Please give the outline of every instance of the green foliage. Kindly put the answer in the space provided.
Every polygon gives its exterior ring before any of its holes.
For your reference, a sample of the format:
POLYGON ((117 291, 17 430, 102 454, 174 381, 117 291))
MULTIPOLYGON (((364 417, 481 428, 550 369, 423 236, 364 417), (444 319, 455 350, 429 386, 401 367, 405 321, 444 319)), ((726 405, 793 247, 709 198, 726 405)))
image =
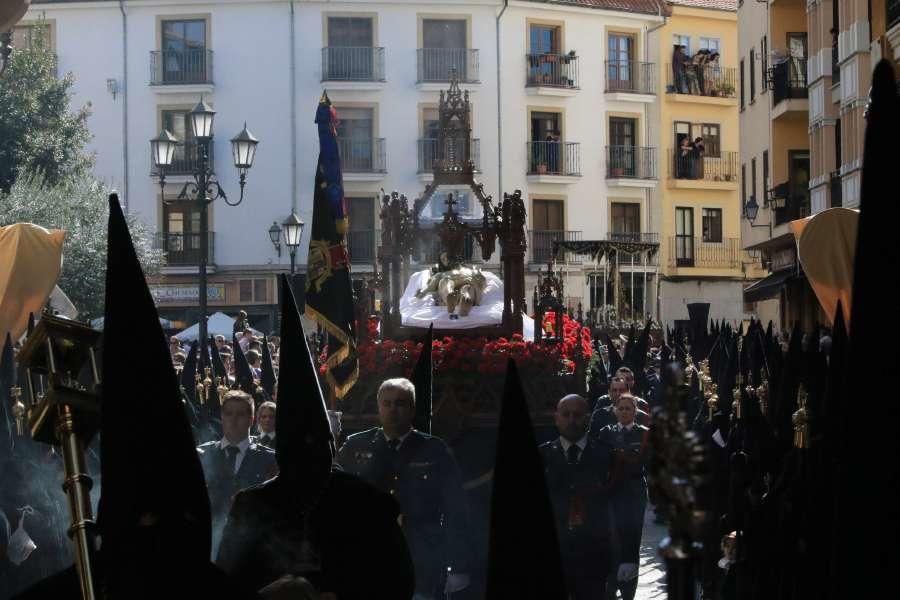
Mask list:
MULTIPOLYGON (((50 186, 44 177, 22 175, 7 194, 0 192, 0 225, 26 222, 37 224, 48 229, 60 229, 66 232, 62 270, 58 284, 78 309, 80 321, 103 316, 106 258, 107 249, 108 189, 87 174, 71 177, 50 186)), ((155 273, 162 262, 162 252, 152 249, 152 235, 140 220, 128 215, 128 222, 134 245, 146 276, 155 273)))
POLYGON ((90 105, 74 112, 70 111, 74 79, 71 73, 60 79, 57 75, 57 57, 40 35, 34 35, 30 48, 17 48, 12 52, 9 64, 0 81, 0 188, 0 192, 8 192, 21 173, 40 173, 48 184, 53 185, 68 177, 85 173, 92 166, 93 156, 85 152, 85 145, 91 138, 86 122, 90 112, 90 105))

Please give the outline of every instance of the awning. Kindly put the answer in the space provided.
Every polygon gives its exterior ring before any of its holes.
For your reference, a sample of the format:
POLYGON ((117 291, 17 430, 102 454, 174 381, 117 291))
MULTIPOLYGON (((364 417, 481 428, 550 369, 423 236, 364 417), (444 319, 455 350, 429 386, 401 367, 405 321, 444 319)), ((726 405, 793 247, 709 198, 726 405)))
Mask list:
POLYGON ((743 294, 745 302, 755 302, 775 297, 785 282, 796 277, 796 273, 794 269, 789 269, 773 273, 745 288, 743 294))

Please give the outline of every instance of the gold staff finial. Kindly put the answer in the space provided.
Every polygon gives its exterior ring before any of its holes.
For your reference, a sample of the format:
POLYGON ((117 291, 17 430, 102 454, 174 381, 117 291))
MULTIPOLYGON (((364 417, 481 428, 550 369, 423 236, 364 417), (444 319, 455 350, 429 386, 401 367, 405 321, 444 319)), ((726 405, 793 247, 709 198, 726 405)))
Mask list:
POLYGON ((21 395, 21 387, 15 386, 10 388, 11 397, 13 398, 12 413, 15 418, 16 422, 17 435, 24 436, 26 433, 27 409, 20 399, 21 395))
POLYGON ((809 427, 809 418, 807 406, 808 399, 808 395, 802 383, 798 391, 798 410, 793 414, 792 419, 794 433, 793 442, 795 448, 802 449, 808 449, 810 436, 809 427))

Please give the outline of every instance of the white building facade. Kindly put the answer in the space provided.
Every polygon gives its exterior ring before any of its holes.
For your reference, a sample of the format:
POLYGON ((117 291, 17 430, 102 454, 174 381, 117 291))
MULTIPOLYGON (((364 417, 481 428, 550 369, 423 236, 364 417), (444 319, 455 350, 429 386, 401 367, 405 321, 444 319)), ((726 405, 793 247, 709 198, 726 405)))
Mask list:
MULTIPOLYGON (((210 209, 209 311, 246 309, 256 327, 274 328, 277 299, 276 275, 289 269, 288 251, 274 247, 267 230, 293 211, 310 223, 318 141, 313 117, 323 89, 339 111, 345 190, 350 212, 350 244, 354 273, 371 272, 375 256, 381 190, 397 190, 414 200, 430 177, 439 90, 447 88, 451 67, 469 93, 480 183, 496 198, 521 188, 529 209, 528 291, 551 257, 553 239, 652 240, 658 233, 658 206, 652 205, 660 161, 651 143, 650 108, 657 98, 655 67, 647 52, 647 30, 664 20, 654 2, 535 2, 484 0, 453 2, 348 2, 112 0, 88 2, 59 0, 32 4, 23 24, 47 23, 61 72, 75 74, 75 106, 90 103, 96 176, 118 190, 127 211, 140 216, 157 234, 157 243, 167 251, 167 265, 151 284, 162 315, 192 323, 196 318, 199 215, 184 205, 166 205, 151 163, 149 140, 166 128, 185 143, 166 177, 165 198, 175 198, 195 165, 187 113, 202 97, 215 111, 213 159, 217 176, 232 201, 240 195, 237 170, 232 165, 229 140, 246 125, 261 142, 239 206, 231 207, 218 200, 210 209)), ((556 264, 565 270, 570 305, 597 309, 614 298, 634 316, 655 312, 658 287, 654 260, 619 257, 617 284, 609 285, 610 270, 586 257, 567 257, 556 264)), ((478 218, 479 207, 463 194, 461 212, 478 218)), ((308 232, 296 255, 297 271, 304 271, 308 232)), ((443 210, 439 200, 424 213, 437 219, 443 210)))

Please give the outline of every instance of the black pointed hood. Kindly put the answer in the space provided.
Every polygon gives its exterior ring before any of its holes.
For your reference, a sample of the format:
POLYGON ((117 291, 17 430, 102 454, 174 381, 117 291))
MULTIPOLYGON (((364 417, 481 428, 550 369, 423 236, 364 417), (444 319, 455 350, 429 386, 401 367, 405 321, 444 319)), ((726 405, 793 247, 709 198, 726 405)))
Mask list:
POLYGON ((617 370, 624 365, 623 359, 615 345, 611 337, 607 334, 607 345, 609 368, 609 376, 614 377, 617 370))
POLYGON ((264 336, 263 343, 262 365, 261 372, 261 378, 260 382, 261 386, 270 398, 274 396, 274 392, 276 384, 276 377, 273 363, 269 347, 267 336, 264 336))
POLYGON ((210 342, 209 344, 211 359, 213 373, 215 377, 219 377, 223 379, 223 384, 227 385, 227 370, 221 357, 218 347, 215 343, 214 339, 210 337, 210 342))
POLYGON ((256 392, 256 387, 251 369, 242 348, 238 342, 236 335, 233 334, 233 357, 235 381, 235 386, 245 392, 253 396, 256 392))
POLYGON ((415 415, 413 423, 413 428, 431 435, 431 424, 433 405, 433 324, 430 324, 422 343, 422 348, 413 371, 411 379, 415 387, 416 398, 415 415))
POLYGON ((298 478, 304 482, 305 493, 315 493, 324 486, 330 473, 335 447, 316 365, 308 348, 291 285, 282 274, 281 289, 281 330, 280 371, 278 383, 278 416, 276 420, 276 455, 281 477, 298 478))
POLYGON ((14 417, 12 413, 12 401, 11 388, 16 385, 16 367, 14 363, 14 355, 11 335, 7 333, 0 358, 0 460, 10 456, 15 445, 16 426, 14 417))
POLYGON ((532 598, 544 600, 565 600, 568 596, 562 567, 554 513, 546 486, 543 461, 540 455, 526 401, 514 360, 509 358, 498 428, 498 435, 491 506, 486 600, 505 600, 515 598, 532 598))
POLYGON ((178 557, 207 564, 211 548, 210 507, 204 478, 187 417, 184 413, 177 379, 156 309, 134 249, 126 222, 116 195, 110 195, 102 376, 101 437, 101 471, 102 489, 97 525, 103 538, 103 555, 114 564, 119 551, 133 551, 138 522, 146 523, 149 514, 162 526, 174 526, 178 531, 178 557))
POLYGON ((184 391, 185 396, 192 402, 196 402, 196 376, 198 372, 198 344, 196 340, 191 342, 190 348, 182 369, 180 376, 180 384, 184 391))

